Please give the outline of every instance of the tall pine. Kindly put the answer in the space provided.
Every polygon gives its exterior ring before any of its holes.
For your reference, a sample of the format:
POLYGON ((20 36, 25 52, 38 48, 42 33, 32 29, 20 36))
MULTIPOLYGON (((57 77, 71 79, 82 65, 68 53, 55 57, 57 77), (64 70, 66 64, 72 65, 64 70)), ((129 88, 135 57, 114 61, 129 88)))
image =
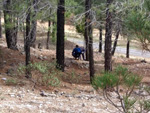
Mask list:
POLYGON ((65 0, 60 0, 58 1, 57 16, 57 38, 56 53, 57 67, 57 68, 63 71, 64 71, 64 31, 65 17, 64 18, 65 10, 65 6, 64 8, 65 4, 65 0))

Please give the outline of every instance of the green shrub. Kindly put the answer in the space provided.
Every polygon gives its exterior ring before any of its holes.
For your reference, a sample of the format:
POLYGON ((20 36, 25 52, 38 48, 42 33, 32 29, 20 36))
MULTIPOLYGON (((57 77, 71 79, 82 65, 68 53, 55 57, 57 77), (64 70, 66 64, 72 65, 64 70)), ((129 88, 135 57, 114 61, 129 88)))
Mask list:
MULTIPOLYGON (((115 68, 114 72, 105 72, 100 75, 97 75, 93 80, 92 84, 95 89, 101 88, 102 89, 103 89, 105 99, 110 103, 119 109, 119 111, 127 113, 130 112, 136 102, 136 99, 134 98, 130 98, 133 91, 136 86, 140 86, 139 85, 142 79, 141 77, 128 71, 128 69, 124 67, 120 66, 116 67, 118 68, 115 68), (119 108, 118 106, 114 101, 113 103, 113 98, 110 96, 112 95, 107 93, 111 93, 109 89, 111 88, 113 90, 110 90, 117 94, 118 98, 115 99, 119 99, 120 104, 119 108), (124 93, 121 93, 120 90, 121 86, 123 89, 124 93)), ((149 103, 145 103, 146 107, 149 106, 149 103)))
POLYGON ((119 78, 112 73, 108 72, 105 73, 101 76, 96 76, 94 79, 94 85, 95 85, 103 89, 110 88, 116 86, 117 82, 118 84, 119 78))
POLYGON ((5 83, 7 84, 5 85, 17 85, 17 81, 12 78, 8 79, 7 79, 5 83))
POLYGON ((52 63, 46 62, 38 62, 31 64, 27 67, 23 66, 19 66, 18 71, 19 72, 23 74, 25 74, 26 69, 29 68, 30 68, 30 69, 34 75, 36 74, 34 73, 35 71, 37 75, 38 73, 38 75, 32 77, 34 79, 36 79, 36 83, 37 81, 39 85, 52 86, 57 87, 55 86, 59 86, 60 82, 59 77, 59 75, 61 75, 59 70, 56 69, 56 62, 50 62, 52 63))

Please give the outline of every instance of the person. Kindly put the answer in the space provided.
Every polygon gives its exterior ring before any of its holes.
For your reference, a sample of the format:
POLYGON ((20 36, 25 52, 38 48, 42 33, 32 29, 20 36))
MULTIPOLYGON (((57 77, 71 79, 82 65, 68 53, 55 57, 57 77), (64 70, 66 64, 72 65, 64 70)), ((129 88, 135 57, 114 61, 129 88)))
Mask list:
POLYGON ((84 57, 85 50, 84 47, 80 47, 82 56, 82 59, 85 60, 84 57))
POLYGON ((77 44, 76 46, 73 50, 72 52, 72 56, 76 59, 80 59, 81 51, 81 50, 77 44))

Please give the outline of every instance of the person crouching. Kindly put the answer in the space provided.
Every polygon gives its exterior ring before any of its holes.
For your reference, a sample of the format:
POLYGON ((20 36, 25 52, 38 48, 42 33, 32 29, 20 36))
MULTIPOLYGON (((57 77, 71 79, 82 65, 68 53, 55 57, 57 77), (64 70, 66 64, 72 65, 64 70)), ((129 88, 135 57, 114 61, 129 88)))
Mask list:
POLYGON ((76 45, 72 52, 72 55, 74 58, 79 60, 80 58, 80 56, 82 52, 78 45, 76 45))

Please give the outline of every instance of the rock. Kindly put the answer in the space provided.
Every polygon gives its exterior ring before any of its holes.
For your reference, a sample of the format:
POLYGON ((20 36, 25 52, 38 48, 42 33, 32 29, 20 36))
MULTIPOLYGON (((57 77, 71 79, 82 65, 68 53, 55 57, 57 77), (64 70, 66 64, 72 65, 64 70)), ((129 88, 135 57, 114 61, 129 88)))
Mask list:
POLYGON ((25 52, 23 51, 20 53, 23 55, 25 55, 25 52))
POLYGON ((85 107, 85 104, 83 102, 82 107, 85 107))
POLYGON ((16 94, 18 95, 16 96, 21 98, 23 96, 20 94, 16 94))
POLYGON ((16 65, 13 63, 11 63, 10 66, 14 67, 16 65))
POLYGON ((10 95, 10 97, 15 97, 15 94, 13 93, 11 93, 7 95, 10 95))
POLYGON ((38 56, 38 59, 43 60, 43 55, 39 55, 41 56, 38 56))
POLYGON ((45 59, 47 59, 47 56, 42 57, 45 59))
POLYGON ((70 61, 66 60, 68 61, 65 61, 65 67, 70 67, 70 61))
POLYGON ((47 96, 54 97, 58 96, 55 94, 47 94, 47 96))
POLYGON ((47 96, 44 91, 41 91, 40 95, 44 97, 48 97, 47 96))
POLYGON ((2 80, 6 81, 8 79, 6 78, 2 78, 2 80))
POLYGON ((141 60, 141 63, 146 63, 148 62, 144 59, 145 60, 141 60))
POLYGON ((85 64, 85 68, 88 69, 89 68, 89 64, 85 64))

